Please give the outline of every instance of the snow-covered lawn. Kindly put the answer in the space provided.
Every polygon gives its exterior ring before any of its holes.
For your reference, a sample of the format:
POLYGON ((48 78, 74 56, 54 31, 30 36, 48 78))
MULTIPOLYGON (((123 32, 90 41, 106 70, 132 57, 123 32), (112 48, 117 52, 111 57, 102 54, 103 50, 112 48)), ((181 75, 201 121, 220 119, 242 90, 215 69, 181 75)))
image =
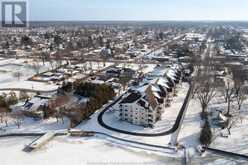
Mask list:
MULTIPOLYGON (((221 149, 228 151, 237 153, 244 154, 248 155, 248 110, 247 112, 248 105, 246 105, 241 113, 242 121, 239 119, 237 119, 231 129, 231 135, 228 136, 228 138, 219 136, 215 139, 211 145, 211 147, 221 149)), ((225 135, 228 135, 228 131, 227 130, 215 129, 215 134, 219 135, 220 131, 221 132, 225 135)))
POLYGON ((241 123, 237 123, 231 130, 231 134, 228 138, 222 137, 217 137, 211 145, 211 147, 221 149, 228 151, 237 153, 244 154, 248 155, 248 119, 244 120, 243 120, 242 125, 241 123))
MULTIPOLYGON (((217 128, 213 129, 214 136, 216 137, 211 145, 211 147, 221 149, 232 152, 246 154, 248 155, 248 105, 248 101, 246 100, 243 105, 241 109, 240 114, 238 113, 236 103, 234 103, 231 107, 231 112, 234 116, 233 120, 235 124, 232 126, 231 131, 231 135, 228 136, 228 138, 222 137, 219 134, 228 135, 228 133, 227 129, 222 130, 221 128, 217 128)), ((216 110, 220 110, 226 112, 227 107, 227 103, 225 103, 224 98, 223 96, 219 95, 212 101, 212 102, 210 106, 209 107, 212 111, 216 110)))
POLYGON ((179 143, 182 144, 188 148, 194 148, 198 146, 199 144, 199 139, 201 128, 201 121, 200 114, 201 110, 200 105, 198 101, 194 99, 191 99, 189 104, 188 107, 186 115, 183 122, 179 136, 179 143))
MULTIPOLYGON (((197 164, 202 161, 203 165, 207 163, 216 165, 229 164, 240 164, 245 163, 239 160, 234 160, 230 158, 208 153, 205 154, 204 157, 199 157, 199 154, 196 154, 195 148, 200 144, 199 140, 201 129, 202 122, 200 116, 201 111, 201 107, 197 99, 192 99, 190 102, 182 127, 181 131, 179 135, 179 142, 188 148, 190 156, 193 157, 191 163, 193 164, 197 164)), ((241 124, 239 120, 236 125, 231 129, 231 134, 228 138, 220 137, 214 138, 220 133, 220 129, 212 129, 214 140, 210 147, 219 149, 231 152, 239 153, 248 155, 248 112, 244 110, 248 109, 248 104, 243 107, 243 112, 241 115, 243 119, 241 124)), ((224 100, 218 97, 212 101, 209 107, 210 112, 211 111, 216 108, 220 110, 226 108, 224 100)), ((224 133, 227 134, 227 130, 223 130, 224 133)))
POLYGON ((4 129, 2 130, 0 130, 0 134, 13 133, 37 133, 51 131, 56 131, 61 132, 67 131, 67 130, 69 126, 69 120, 66 118, 64 118, 64 122, 63 124, 61 120, 59 120, 58 124, 56 118, 52 118, 44 120, 40 120, 38 121, 31 118, 29 118, 25 117, 23 121, 20 123, 22 123, 19 129, 15 123, 15 120, 11 118, 9 118, 8 123, 8 127, 5 127, 5 123, 0 123, 0 128, 4 129))
POLYGON ((145 74, 150 72, 153 71, 156 66, 156 64, 139 64, 129 63, 125 64, 123 63, 116 66, 119 67, 123 67, 132 69, 136 71, 140 71, 142 68, 142 72, 145 74))
MULTIPOLYGON (((34 63, 38 63, 32 60, 26 59, 5 59, 0 61, 0 89, 14 89, 18 88, 19 89, 21 88, 31 90, 35 89, 36 90, 44 91, 48 91, 57 89, 57 86, 43 83, 28 81, 26 80, 31 77, 37 73, 37 70, 33 68, 34 63), (19 74, 19 76, 15 75, 19 74)), ((43 64, 42 62, 38 62, 39 68, 39 72, 43 72, 51 69, 51 65, 47 62, 43 64)))
POLYGON ((53 91, 57 90, 58 88, 58 86, 53 84, 44 83, 40 82, 28 81, 11 81, 13 82, 5 83, 0 84, 0 90, 3 90, 8 89, 6 90, 16 89, 33 90, 42 92, 53 91))
POLYGON ((0 139, 0 156, 1 165, 29 165, 33 164, 38 165, 48 165, 53 164, 66 165, 71 164, 69 165, 104 164, 119 164, 154 164, 158 165, 171 164, 178 164, 182 161, 180 159, 178 160, 155 154, 136 149, 136 150, 126 148, 119 147, 97 138, 92 139, 80 138, 71 138, 57 137, 45 146, 40 150, 30 153, 26 153, 22 151, 25 145, 30 143, 35 138, 8 138, 0 139))

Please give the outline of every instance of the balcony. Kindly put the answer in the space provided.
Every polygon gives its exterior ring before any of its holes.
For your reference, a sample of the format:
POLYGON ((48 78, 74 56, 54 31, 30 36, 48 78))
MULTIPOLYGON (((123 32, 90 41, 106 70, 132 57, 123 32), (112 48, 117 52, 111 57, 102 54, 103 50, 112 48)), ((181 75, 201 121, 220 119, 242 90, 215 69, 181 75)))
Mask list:
POLYGON ((149 119, 148 118, 148 123, 153 123, 153 120, 149 119))

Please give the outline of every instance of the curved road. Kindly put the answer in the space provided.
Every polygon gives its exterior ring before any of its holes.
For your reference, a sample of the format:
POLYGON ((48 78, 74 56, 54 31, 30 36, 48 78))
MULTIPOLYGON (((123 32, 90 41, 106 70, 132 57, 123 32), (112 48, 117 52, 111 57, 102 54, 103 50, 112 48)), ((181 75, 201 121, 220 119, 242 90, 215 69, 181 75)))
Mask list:
POLYGON ((153 137, 162 136, 168 135, 173 133, 178 129, 180 125, 180 121, 182 120, 184 112, 185 111, 187 110, 187 106, 189 102, 192 89, 192 86, 190 82, 190 86, 183 104, 179 113, 176 119, 175 123, 172 128, 166 131, 159 133, 152 133, 154 134, 132 132, 127 131, 115 128, 108 125, 104 123, 103 118, 104 113, 111 107, 120 100, 122 96, 121 96, 115 101, 108 106, 103 110, 100 113, 98 117, 98 123, 103 127, 112 131, 113 131, 125 134, 137 136, 153 137))
POLYGON ((207 151, 220 155, 228 157, 231 157, 241 159, 248 161, 248 155, 240 154, 226 151, 213 148, 205 147, 206 151, 207 151))

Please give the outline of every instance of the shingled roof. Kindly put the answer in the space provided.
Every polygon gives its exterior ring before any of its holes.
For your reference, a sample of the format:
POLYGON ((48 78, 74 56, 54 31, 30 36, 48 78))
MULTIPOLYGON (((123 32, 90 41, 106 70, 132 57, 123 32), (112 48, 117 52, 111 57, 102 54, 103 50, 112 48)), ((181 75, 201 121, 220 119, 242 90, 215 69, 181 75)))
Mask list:
POLYGON ((136 101, 141 98, 141 94, 138 92, 133 92, 131 93, 125 98, 120 102, 120 104, 131 103, 135 102, 136 101))

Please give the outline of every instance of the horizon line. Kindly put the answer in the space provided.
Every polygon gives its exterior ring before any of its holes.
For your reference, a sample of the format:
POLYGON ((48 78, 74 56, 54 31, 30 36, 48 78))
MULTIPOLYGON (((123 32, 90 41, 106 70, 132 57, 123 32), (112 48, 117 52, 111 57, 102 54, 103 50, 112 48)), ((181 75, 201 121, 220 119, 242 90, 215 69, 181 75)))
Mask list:
POLYGON ((202 19, 204 20, 31 20, 26 22, 248 22, 248 20, 206 20, 202 19))

